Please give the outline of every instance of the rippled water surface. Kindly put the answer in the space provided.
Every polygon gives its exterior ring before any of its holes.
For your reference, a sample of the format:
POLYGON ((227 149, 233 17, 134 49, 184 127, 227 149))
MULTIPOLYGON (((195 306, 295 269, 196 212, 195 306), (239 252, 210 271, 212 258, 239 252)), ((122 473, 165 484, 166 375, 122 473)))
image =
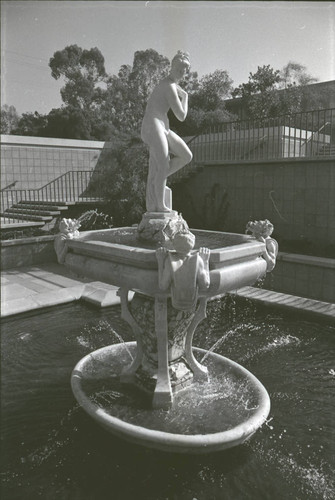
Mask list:
MULTIPOLYGON (((137 239, 137 230, 134 228, 118 229, 114 229, 89 232, 83 236, 83 239, 87 241, 102 241, 108 243, 115 243, 138 248, 149 249, 155 249, 160 245, 157 243, 144 242, 137 239)), ((195 243, 195 249, 205 246, 211 249, 223 248, 247 242, 251 240, 251 236, 230 233, 196 230, 191 229, 196 238, 195 243)))
POLYGON ((1 500, 25 499, 94 500, 106 499, 193 500, 330 499, 335 499, 334 391, 335 385, 335 329, 331 326, 267 311, 258 311, 243 302, 239 307, 227 302, 210 303, 207 318, 196 332, 194 344, 221 354, 241 364, 255 375, 269 391, 272 407, 268 422, 246 443, 233 449, 209 455, 192 456, 163 453, 127 443, 105 432, 78 407, 70 389, 70 377, 73 367, 84 355, 105 345, 120 342, 120 334, 125 341, 132 340, 132 333, 120 318, 120 308, 98 311, 79 304, 57 308, 34 315, 9 319, 2 322, 1 371, 1 500))

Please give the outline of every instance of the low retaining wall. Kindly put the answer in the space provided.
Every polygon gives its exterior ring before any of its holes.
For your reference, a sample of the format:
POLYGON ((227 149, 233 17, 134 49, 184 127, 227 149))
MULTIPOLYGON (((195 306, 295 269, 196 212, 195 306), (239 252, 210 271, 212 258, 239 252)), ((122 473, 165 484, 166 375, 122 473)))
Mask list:
POLYGON ((49 262, 57 262, 56 255, 54 249, 54 240, 55 236, 44 236, 13 240, 6 240, 1 242, 1 270, 7 270, 13 268, 18 268, 26 266, 31 266, 49 262))
POLYGON ((278 292, 299 296, 332 303, 335 303, 335 259, 322 258, 318 257, 295 254, 283 253, 279 253, 275 269, 266 278, 264 282, 264 288, 278 292))

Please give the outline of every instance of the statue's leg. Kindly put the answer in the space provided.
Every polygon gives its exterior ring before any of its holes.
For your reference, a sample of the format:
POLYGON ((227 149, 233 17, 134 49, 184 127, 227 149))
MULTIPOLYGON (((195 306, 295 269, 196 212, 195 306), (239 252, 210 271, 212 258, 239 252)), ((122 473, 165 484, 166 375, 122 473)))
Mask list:
POLYGON ((176 134, 170 130, 167 135, 168 144, 169 146, 169 150, 174 156, 169 162, 169 171, 168 176, 176 172, 180 169, 186 165, 191 161, 193 156, 191 151, 183 140, 176 134))
POLYGON ((149 202, 149 192, 152 200, 156 203, 147 203, 147 210, 150 211, 163 212, 170 211, 169 201, 166 195, 166 181, 170 166, 169 159, 169 148, 165 131, 159 131, 152 139, 150 146, 149 171, 147 186, 147 202, 149 202), (154 210, 149 210, 148 206, 156 205, 154 210))
POLYGON ((155 182, 155 177, 157 172, 157 168, 156 159, 153 153, 150 148, 149 159, 149 165, 147 181, 146 188, 146 210, 149 212, 156 212, 157 202, 156 197, 155 186, 156 180, 155 182))

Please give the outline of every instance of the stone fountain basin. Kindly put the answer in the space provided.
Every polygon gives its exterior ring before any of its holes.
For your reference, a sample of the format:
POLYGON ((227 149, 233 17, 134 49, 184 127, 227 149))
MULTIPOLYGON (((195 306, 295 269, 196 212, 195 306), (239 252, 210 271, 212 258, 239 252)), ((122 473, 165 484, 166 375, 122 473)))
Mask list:
POLYGON ((90 416, 112 434, 137 444, 164 451, 195 454, 215 452, 238 445, 249 439, 265 421, 270 411, 270 401, 267 391, 254 375, 238 364, 220 355, 197 348, 193 348, 195 355, 200 359, 206 355, 205 363, 208 368, 210 379, 208 384, 193 384, 192 388, 182 391, 176 395, 173 407, 168 410, 153 410, 133 388, 120 383, 119 376, 124 365, 129 364, 129 356, 135 354, 136 342, 129 342, 124 344, 111 345, 93 352, 79 361, 72 373, 71 382, 73 392, 78 402, 90 416))
MULTIPOLYGON (((148 244, 137 241, 136 236, 136 228, 132 227, 82 232, 78 239, 67 240, 68 252, 64 263, 69 269, 78 274, 99 281, 141 292, 150 296, 154 296, 160 292, 158 285, 158 272, 156 256, 157 244, 148 244)), ((204 247, 210 248, 210 286, 208 290, 200 295, 211 297, 245 286, 253 284, 266 273, 266 262, 261 256, 265 249, 265 244, 256 240, 248 235, 191 229, 192 233, 196 236, 195 250, 204 247)))

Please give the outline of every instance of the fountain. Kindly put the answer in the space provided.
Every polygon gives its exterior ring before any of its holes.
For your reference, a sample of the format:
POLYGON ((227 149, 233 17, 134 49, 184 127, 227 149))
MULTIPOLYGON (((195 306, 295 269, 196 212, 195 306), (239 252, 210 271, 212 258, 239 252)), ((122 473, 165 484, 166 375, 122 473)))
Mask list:
POLYGON ((206 305, 208 300, 244 286, 252 284, 274 268, 278 249, 276 241, 270 238, 273 228, 269 220, 249 222, 246 229, 252 235, 190 230, 182 216, 172 209, 172 194, 166 183, 167 177, 181 168, 192 159, 192 155, 186 144, 168 128, 167 111, 171 108, 179 120, 185 119, 187 112, 187 94, 177 84, 189 66, 188 53, 179 52, 172 61, 170 74, 160 82, 149 99, 142 127, 142 138, 149 147, 150 152, 146 199, 147 210, 138 226, 78 233, 77 221, 64 220, 60 234, 56 237, 55 248, 59 261, 76 273, 119 287, 122 317, 132 328, 136 341, 107 346, 84 357, 73 370, 71 381, 74 394, 78 402, 89 415, 106 429, 122 438, 153 448, 184 453, 206 453, 235 446, 247 440, 265 421, 270 411, 270 401, 266 390, 254 376, 240 365, 222 356, 192 346, 193 335, 197 326, 206 316, 206 305), (135 292, 133 299, 129 301, 129 291, 135 292))

